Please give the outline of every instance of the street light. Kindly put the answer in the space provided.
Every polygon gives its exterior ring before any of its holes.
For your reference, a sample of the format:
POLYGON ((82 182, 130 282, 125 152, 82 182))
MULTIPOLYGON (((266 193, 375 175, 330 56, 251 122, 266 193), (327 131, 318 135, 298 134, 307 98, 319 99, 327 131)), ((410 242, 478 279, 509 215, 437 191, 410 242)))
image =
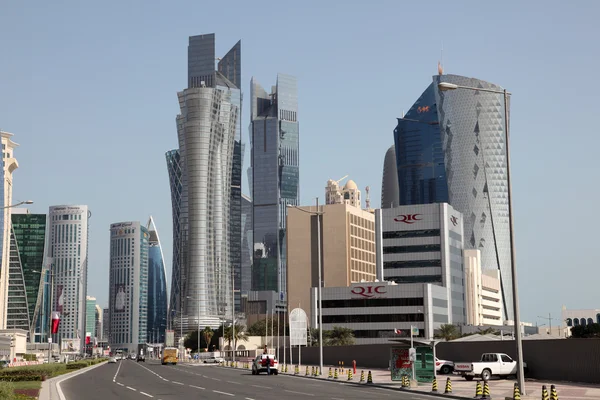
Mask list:
POLYGON ((15 207, 26 204, 27 205, 33 204, 33 201, 31 200, 25 200, 27 201, 22 201, 15 204, 2 207, 0 207, 0 209, 6 209, 15 207))
POLYGON ((288 207, 294 208, 300 211, 317 216, 317 234, 318 268, 318 303, 319 327, 319 355, 320 371, 322 374, 323 366, 323 337, 322 330, 323 332, 322 315, 322 270, 321 259, 321 230, 320 219, 324 212, 319 212, 319 202, 317 196, 316 201, 316 205, 317 211, 313 212, 305 210, 296 206, 288 205, 288 207))
MULTIPOLYGON (((52 320, 53 298, 53 283, 55 274, 52 270, 52 263, 50 263, 48 271, 43 271, 33 270, 32 272, 41 274, 39 275, 43 277, 43 274, 48 273, 49 278, 49 282, 43 282, 49 285, 48 292, 49 290, 49 310, 46 310, 49 312, 48 319, 48 331, 47 335, 48 349, 48 363, 52 362, 51 361, 52 335, 52 320)), ((60 354, 60 346, 59 348, 59 356, 60 354)))
POLYGON ((523 359, 522 339, 517 282, 516 261, 513 218, 511 177, 510 158, 509 129, 508 106, 508 96, 512 94, 505 89, 501 90, 463 86, 446 82, 440 82, 438 85, 438 90, 443 91, 462 89, 483 92, 502 94, 504 99, 504 112, 506 128, 505 131, 507 178, 509 214, 509 226, 510 238, 511 260, 512 287, 515 336, 517 347, 517 374, 522 395, 526 395, 526 391, 524 378, 523 359))
POLYGON ((199 352, 200 354, 200 300, 199 298, 197 299, 187 296, 186 298, 191 300, 195 300, 198 301, 198 318, 197 322, 198 326, 197 331, 198 331, 197 338, 197 345, 198 361, 200 361, 199 352))

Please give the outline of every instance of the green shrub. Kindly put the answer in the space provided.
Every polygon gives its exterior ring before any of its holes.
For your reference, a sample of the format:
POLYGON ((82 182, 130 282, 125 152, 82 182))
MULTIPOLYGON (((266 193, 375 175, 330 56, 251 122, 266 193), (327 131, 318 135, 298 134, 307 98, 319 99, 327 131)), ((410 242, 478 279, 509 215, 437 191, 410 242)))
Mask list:
POLYGON ((66 364, 66 369, 69 370, 76 370, 88 367, 90 365, 85 361, 76 361, 78 362, 74 362, 66 364))
POLYGON ((0 382, 0 399, 5 400, 15 400, 14 387, 11 383, 7 382, 0 382))
POLYGON ((37 361, 37 358, 35 354, 24 354, 23 357, 24 360, 27 361, 37 361))

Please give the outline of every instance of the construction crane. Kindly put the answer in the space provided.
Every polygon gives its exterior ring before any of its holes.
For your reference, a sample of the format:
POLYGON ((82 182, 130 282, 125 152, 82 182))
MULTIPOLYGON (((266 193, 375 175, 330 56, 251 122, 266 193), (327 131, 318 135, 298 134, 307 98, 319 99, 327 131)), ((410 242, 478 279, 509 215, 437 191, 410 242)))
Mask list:
POLYGON ((334 181, 336 184, 340 184, 338 183, 340 182, 347 178, 349 175, 345 175, 345 176, 336 181, 334 181))
POLYGON ((370 208, 370 194, 369 196, 370 187, 368 186, 367 185, 365 189, 366 195, 366 199, 365 203, 366 205, 366 209, 369 210, 370 208))

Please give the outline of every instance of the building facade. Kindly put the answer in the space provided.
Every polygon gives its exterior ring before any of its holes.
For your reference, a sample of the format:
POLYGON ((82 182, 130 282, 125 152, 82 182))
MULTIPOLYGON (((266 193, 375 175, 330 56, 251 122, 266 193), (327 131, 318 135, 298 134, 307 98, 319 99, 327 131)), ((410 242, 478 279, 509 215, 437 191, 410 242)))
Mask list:
POLYGON ((138 344, 145 343, 147 338, 148 280, 148 247, 149 233, 147 229, 138 222, 122 222, 111 224, 110 229, 109 314, 110 324, 109 344, 113 350, 122 349, 128 352, 137 352, 138 344))
MULTIPOLYGON (((239 79, 239 43, 220 61, 216 71, 214 35, 191 36, 188 48, 188 88, 178 93, 181 112, 176 118, 179 143, 178 153, 170 151, 167 156, 172 194, 174 228, 174 263, 172 285, 173 296, 169 316, 172 323, 182 326, 185 331, 196 329, 197 325, 218 327, 220 317, 234 306, 231 301, 233 279, 240 279, 241 257, 241 197, 238 203, 232 204, 231 199, 241 194, 232 173, 236 148, 236 140, 240 135, 239 121, 241 98, 241 91, 229 78, 235 80, 239 79), (232 226, 237 233, 232 234, 232 226)), ((241 164, 239 168, 241 180, 241 164)))
POLYGON ((375 218, 373 214, 348 204, 334 204, 323 206, 288 208, 287 225, 288 289, 288 302, 291 309, 300 306, 310 318, 310 287, 318 287, 318 249, 317 212, 321 214, 321 268, 324 287, 337 287, 348 286, 355 282, 381 280, 383 275, 377 273, 375 249, 375 218))
POLYGON ((378 267, 383 269, 383 279, 401 284, 412 283, 429 283, 446 288, 450 312, 448 323, 462 324, 466 322, 463 256, 463 216, 446 203, 429 204, 382 209, 376 211, 376 234, 378 267))
POLYGON ((148 337, 148 341, 153 343, 164 342, 167 323, 168 308, 166 272, 163 252, 157 230, 152 217, 150 217, 147 227, 149 233, 148 266, 148 308, 147 312, 148 318, 147 329, 148 337))
POLYGON ((339 182, 341 181, 335 181, 330 179, 327 183, 325 195, 326 200, 326 204, 348 204, 355 207, 361 208, 361 193, 356 184, 353 180, 348 180, 344 186, 340 189, 339 182))
POLYGON ((48 255, 51 261, 49 273, 53 274, 52 311, 57 311, 61 317, 58 335, 53 338, 55 343, 61 341, 71 350, 76 351, 83 349, 85 341, 88 252, 88 223, 91 213, 86 205, 62 205, 49 207, 48 255))
POLYGON ((594 323, 600 324, 600 309, 585 309, 571 310, 563 306, 561 312, 561 319, 567 327, 595 324, 594 323))
POLYGON ((102 317, 103 341, 105 341, 109 343, 111 342, 110 337, 110 311, 108 307, 107 308, 103 308, 102 313, 102 317))
POLYGON ((501 284, 498 270, 482 270, 481 265, 481 254, 479 250, 469 249, 464 251, 465 281, 465 293, 467 324, 476 326, 487 325, 503 325, 503 318, 501 290, 501 284))
POLYGON ((384 159, 383 173, 382 178, 381 201, 381 208, 392 208, 400 205, 398 179, 398 170, 396 166, 396 156, 395 145, 392 145, 386 152, 384 159))
POLYGON ((9 275, 11 230, 10 208, 7 207, 12 204, 13 182, 12 174, 18 167, 18 163, 14 155, 14 151, 19 145, 12 141, 13 134, 4 131, 0 131, 0 138, 2 145, 2 156, 3 166, 1 172, 2 185, 0 185, 0 194, 2 211, 0 213, 0 290, 0 329, 6 329, 7 323, 9 275))
MULTIPOLYGON (((446 289, 436 285, 415 283, 398 285, 393 282, 361 282, 342 287, 326 287, 322 289, 323 325, 323 331, 331 330, 337 326, 354 330, 355 344, 389 343, 391 339, 408 336, 396 334, 396 329, 406 332, 410 338, 411 325, 418 328, 420 338, 431 339, 435 329, 448 322, 449 306, 446 289)), ((318 321, 316 309, 317 301, 317 288, 311 288, 311 316, 309 320, 312 327, 318 327, 318 321)))
POLYGON ((403 118, 399 119, 394 134, 401 205, 409 205, 447 202, 464 215, 465 248, 481 250, 482 269, 499 270, 502 284, 503 314, 506 319, 513 319, 511 260, 505 138, 506 125, 503 94, 464 89, 440 92, 438 85, 443 82, 466 87, 502 90, 499 86, 477 79, 453 75, 435 75, 432 82, 403 118))
POLYGON ((86 338, 90 337, 92 342, 96 335, 96 298, 91 296, 86 296, 86 319, 85 332, 86 338))
POLYGON ((95 310, 95 328, 96 338, 99 342, 104 340, 103 317, 103 309, 97 304, 96 303, 95 310))
POLYGON ((48 306, 49 302, 48 289, 44 281, 44 275, 39 272, 44 270, 46 245, 47 216, 43 214, 30 214, 26 208, 11 209, 11 218, 12 226, 10 274, 8 316, 7 329, 16 328, 29 330, 29 338, 31 342, 43 340, 48 329, 48 306), (19 285, 22 280, 24 287, 26 308, 22 302, 19 285), (27 324, 22 324, 17 321, 23 321, 23 316, 27 316, 27 324))
POLYGON ((242 296, 246 296, 251 289, 252 271, 253 244, 252 231, 252 218, 253 210, 251 198, 242 194, 242 230, 243 234, 242 239, 242 276, 240 288, 242 296))
POLYGON ((266 92, 253 76, 251 83, 251 153, 253 217, 253 242, 252 291, 272 291, 279 294, 281 299, 285 299, 288 266, 286 260, 286 207, 299 205, 299 135, 297 82, 295 77, 278 73, 276 85, 270 93, 266 92))

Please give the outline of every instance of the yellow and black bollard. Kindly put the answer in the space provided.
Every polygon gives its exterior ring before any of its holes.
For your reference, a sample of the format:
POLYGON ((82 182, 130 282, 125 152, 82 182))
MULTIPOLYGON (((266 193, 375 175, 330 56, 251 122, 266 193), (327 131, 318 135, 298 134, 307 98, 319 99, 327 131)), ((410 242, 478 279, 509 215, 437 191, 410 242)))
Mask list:
POLYGON ((336 368, 334 372, 334 379, 337 380, 338 378, 338 369, 336 368))
POLYGON ((368 372, 367 380, 367 384, 373 384, 372 375, 371 371, 368 372))
POLYGON ((476 389, 475 398, 478 399, 482 397, 483 393, 482 387, 480 381, 478 381, 476 385, 476 389))
POLYGON ((445 390, 444 394, 451 394, 452 392, 452 388, 451 379, 448 377, 446 381, 445 390))
POLYGON ((438 385, 436 377, 434 376, 432 384, 432 390, 430 390, 434 393, 437 393, 438 391, 438 385))
POLYGON ((550 400, 559 400, 558 397, 557 391, 555 385, 551 385, 550 400))
POLYGON ((296 365, 295 368, 294 373, 295 375, 299 375, 299 365, 296 365))
POLYGON ((352 381, 353 379, 352 371, 349 367, 348 371, 348 375, 347 379, 348 381, 352 381))
POLYGON ((483 394, 482 399, 490 399, 490 391, 487 379, 485 382, 484 380, 483 390, 483 394))
POLYGON ((314 376, 317 377, 319 377, 321 375, 321 371, 319 366, 318 366, 316 367, 315 368, 315 372, 314 376))
POLYGON ((513 400, 521 400, 520 390, 519 387, 518 383, 515 382, 514 384, 513 395, 513 400))
POLYGON ((332 368, 330 367, 329 366, 328 379, 332 379, 333 377, 332 368))
POLYGON ((365 382, 364 370, 361 370, 360 381, 358 382, 363 383, 365 382))
POLYGON ((306 365, 305 376, 309 376, 309 367, 307 366, 306 365))
MULTIPOLYGON (((315 374, 315 368, 313 365, 311 368, 311 376, 314 376, 315 374)), ((307 376, 308 374, 308 369, 307 371, 307 376)))
POLYGON ((542 388, 542 400, 549 400, 549 397, 547 389, 545 385, 543 385, 542 388))

